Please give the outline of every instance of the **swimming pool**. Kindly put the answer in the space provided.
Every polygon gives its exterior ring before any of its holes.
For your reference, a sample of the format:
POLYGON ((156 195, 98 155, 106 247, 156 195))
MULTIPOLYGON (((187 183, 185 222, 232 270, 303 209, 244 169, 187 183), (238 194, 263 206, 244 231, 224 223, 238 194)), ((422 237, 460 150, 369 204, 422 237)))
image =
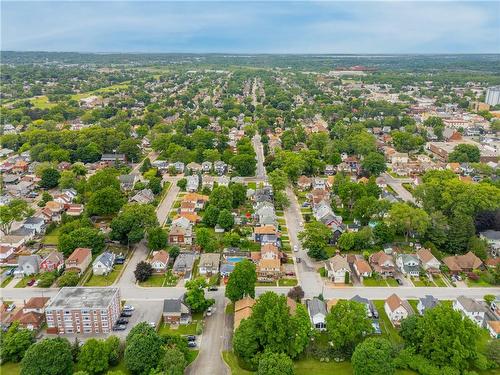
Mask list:
POLYGON ((226 258, 227 262, 232 263, 237 263, 243 260, 244 259, 246 258, 243 257, 228 257, 226 258))

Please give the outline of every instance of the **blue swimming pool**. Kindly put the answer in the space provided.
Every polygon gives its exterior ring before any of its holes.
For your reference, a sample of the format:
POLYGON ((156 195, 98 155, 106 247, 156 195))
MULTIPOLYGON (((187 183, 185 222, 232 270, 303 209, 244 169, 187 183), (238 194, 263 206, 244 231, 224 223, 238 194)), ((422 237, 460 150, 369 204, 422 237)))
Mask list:
POLYGON ((237 263, 243 260, 244 259, 246 258, 243 257, 228 257, 226 258, 227 262, 232 263, 237 263))

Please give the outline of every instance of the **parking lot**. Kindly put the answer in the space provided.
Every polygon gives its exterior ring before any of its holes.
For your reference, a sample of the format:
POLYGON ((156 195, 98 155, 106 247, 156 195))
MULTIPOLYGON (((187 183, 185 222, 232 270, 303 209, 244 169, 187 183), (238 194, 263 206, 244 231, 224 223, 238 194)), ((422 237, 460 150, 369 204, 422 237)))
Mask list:
POLYGON ((131 318, 126 318, 129 322, 127 325, 127 329, 122 331, 113 331, 113 334, 119 337, 125 338, 128 333, 134 326, 143 321, 148 322, 154 322, 157 326, 160 321, 162 313, 163 305, 163 301, 142 301, 139 303, 131 304, 134 308, 133 314, 131 318))

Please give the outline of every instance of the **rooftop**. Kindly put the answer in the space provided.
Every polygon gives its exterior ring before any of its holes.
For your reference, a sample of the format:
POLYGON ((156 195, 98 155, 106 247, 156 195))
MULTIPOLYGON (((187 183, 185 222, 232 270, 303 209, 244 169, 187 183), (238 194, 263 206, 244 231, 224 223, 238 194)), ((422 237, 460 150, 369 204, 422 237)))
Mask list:
POLYGON ((52 299, 47 308, 50 309, 62 309, 66 308, 71 309, 90 308, 88 309, 99 308, 107 308, 112 301, 115 295, 119 292, 119 288, 113 287, 63 287, 53 299, 52 299))

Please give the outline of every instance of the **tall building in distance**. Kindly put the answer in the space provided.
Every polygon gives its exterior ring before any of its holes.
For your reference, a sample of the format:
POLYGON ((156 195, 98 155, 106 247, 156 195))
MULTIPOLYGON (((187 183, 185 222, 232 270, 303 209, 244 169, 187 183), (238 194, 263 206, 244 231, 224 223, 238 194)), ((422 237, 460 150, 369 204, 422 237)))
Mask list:
POLYGON ((500 86, 495 86, 488 88, 486 94, 485 102, 490 105, 493 106, 500 104, 500 86))
POLYGON ((48 333, 62 334, 83 333, 107 333, 111 332, 113 326, 120 315, 120 297, 119 288, 113 287, 102 288, 96 287, 64 287, 59 292, 50 302, 45 311, 48 329, 48 333))

